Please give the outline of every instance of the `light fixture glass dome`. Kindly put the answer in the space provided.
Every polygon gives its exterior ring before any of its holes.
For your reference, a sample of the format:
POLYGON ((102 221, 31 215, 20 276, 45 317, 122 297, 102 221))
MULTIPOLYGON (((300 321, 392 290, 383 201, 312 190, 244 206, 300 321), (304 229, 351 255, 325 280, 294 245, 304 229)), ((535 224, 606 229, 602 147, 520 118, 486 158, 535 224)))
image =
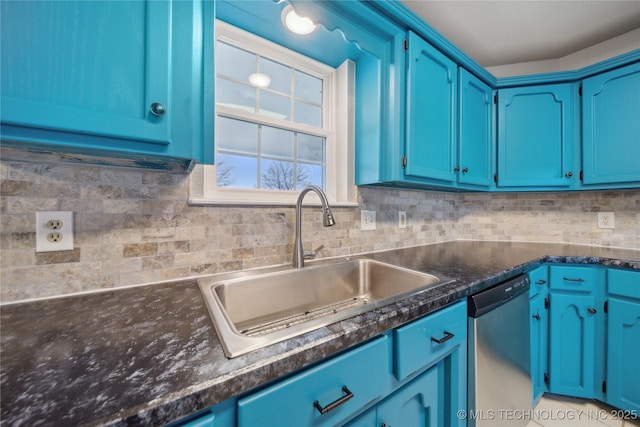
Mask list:
POLYGON ((283 24, 291 31, 295 33, 300 35, 304 35, 312 33, 317 28, 317 24, 314 23, 311 19, 306 17, 302 17, 296 14, 291 5, 287 5, 283 10, 281 16, 283 24))

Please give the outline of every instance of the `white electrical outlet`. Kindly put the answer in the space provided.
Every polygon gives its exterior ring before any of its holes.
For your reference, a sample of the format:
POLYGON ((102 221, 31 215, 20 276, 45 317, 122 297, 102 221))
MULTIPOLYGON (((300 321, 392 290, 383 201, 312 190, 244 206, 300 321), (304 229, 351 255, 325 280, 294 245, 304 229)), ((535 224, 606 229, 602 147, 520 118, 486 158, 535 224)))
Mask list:
POLYGON ((399 211, 399 228, 402 229, 406 228, 407 224, 406 223, 406 211, 399 211))
POLYGON ((361 213, 361 230, 363 231, 376 230, 376 211, 370 211, 363 210, 361 213))
POLYGON ((73 250, 73 211, 48 211, 46 212, 36 212, 36 252, 44 252, 73 250))
POLYGON ((601 229, 614 229, 615 227, 615 220, 614 213, 612 212, 598 212, 598 228, 601 229))

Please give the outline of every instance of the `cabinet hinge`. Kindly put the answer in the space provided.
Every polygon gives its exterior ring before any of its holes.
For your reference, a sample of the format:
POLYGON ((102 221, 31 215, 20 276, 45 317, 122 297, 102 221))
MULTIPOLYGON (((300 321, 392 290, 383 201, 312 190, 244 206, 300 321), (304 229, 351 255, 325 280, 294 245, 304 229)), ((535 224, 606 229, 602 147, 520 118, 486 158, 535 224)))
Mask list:
POLYGON ((545 309, 549 309, 550 307, 550 302, 549 298, 545 298, 544 303, 544 305, 545 309))
POLYGON ((407 157, 403 155, 402 160, 402 167, 405 168, 406 168, 407 164, 407 157))
POLYGON ((545 372, 544 375, 544 383, 548 386, 550 381, 549 374, 545 372))
POLYGON ((408 51, 409 45, 408 39, 404 39, 404 43, 403 44, 404 50, 405 52, 408 51))
POLYGON ((602 392, 605 393, 606 393, 607 388, 606 381, 603 381, 602 384, 602 392))
POLYGON ((583 181, 583 173, 582 169, 579 173, 579 177, 580 181, 583 181))
POLYGON ((608 313, 608 301, 605 301, 604 304, 604 313, 608 313))
POLYGON ((582 96, 582 85, 579 86, 579 90, 578 93, 579 91, 579 96, 582 96))
POLYGON ((496 94, 494 94, 494 96, 493 100, 494 104, 497 104, 498 102, 498 95, 496 94))
POLYGON ((498 181, 498 177, 496 173, 495 175, 494 173, 493 178, 494 183, 496 183, 497 185, 498 181))

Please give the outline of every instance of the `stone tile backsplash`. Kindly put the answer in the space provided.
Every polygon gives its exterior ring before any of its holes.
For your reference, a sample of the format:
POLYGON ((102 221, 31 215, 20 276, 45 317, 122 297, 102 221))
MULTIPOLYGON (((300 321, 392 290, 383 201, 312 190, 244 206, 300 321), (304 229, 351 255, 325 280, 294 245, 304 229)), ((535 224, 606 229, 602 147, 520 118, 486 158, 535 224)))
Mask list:
MULTIPOLYGON (((1 275, 0 296, 4 302, 182 278, 191 276, 287 263, 291 260, 294 235, 295 209, 290 207, 191 206, 187 204, 189 176, 94 166, 11 162, 3 161, 0 165, 1 191, 0 214, 1 275), (35 253, 35 211, 74 210, 74 251, 35 253)), ((331 257, 461 239, 562 242, 640 249, 640 190, 557 193, 454 193, 375 188, 359 188, 359 207, 333 207, 337 226, 323 229, 319 208, 305 208, 303 212, 303 240, 306 248, 318 249, 319 257, 331 257), (377 211, 377 231, 360 231, 360 210, 377 211), (615 212, 615 230, 597 230, 596 215, 599 211, 615 212), (398 229, 398 213, 402 210, 407 212, 407 229, 398 229)))

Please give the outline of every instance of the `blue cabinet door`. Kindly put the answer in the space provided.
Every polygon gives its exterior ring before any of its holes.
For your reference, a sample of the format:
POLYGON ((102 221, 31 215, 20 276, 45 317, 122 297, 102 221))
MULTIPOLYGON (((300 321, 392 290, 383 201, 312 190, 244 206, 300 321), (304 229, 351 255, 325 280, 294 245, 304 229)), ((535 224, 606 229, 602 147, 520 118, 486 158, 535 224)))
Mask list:
POLYGON ((536 296, 530 299, 530 342, 531 362, 532 402, 532 407, 534 407, 542 396, 548 389, 545 382, 545 377, 548 371, 547 359, 548 349, 548 322, 549 324, 548 312, 545 307, 546 291, 543 291, 536 294, 536 296))
POLYGON ((627 66, 583 80, 582 89, 582 108, 583 114, 582 131, 583 184, 596 184, 635 183, 636 187, 640 181, 640 63, 627 66))
POLYGON ((457 179, 454 170, 456 135, 457 65, 420 37, 410 32, 408 36, 409 44, 407 70, 408 75, 407 88, 406 139, 405 143, 406 159, 405 176, 433 179, 452 183, 457 179))
POLYGON ((607 379, 606 400, 609 404, 624 410, 635 411, 640 415, 640 363, 638 358, 640 353, 640 301, 627 301, 615 298, 609 299, 607 379))
POLYGON ((488 187, 492 185, 494 128, 493 119, 493 90, 480 80, 464 69, 459 68, 459 81, 458 160, 455 170, 458 175, 458 183, 476 186, 488 187))
POLYGON ((575 123, 574 106, 575 87, 570 84, 559 84, 528 87, 503 89, 499 91, 498 124, 498 160, 497 183, 498 187, 518 187, 565 188, 570 187, 579 177, 574 156, 575 123))
POLYGON ((376 421, 378 426, 429 427, 433 427, 445 425, 443 415, 443 407, 440 397, 442 391, 439 387, 439 370, 441 366, 441 362, 395 393, 377 407, 376 421))
MULTIPOLYGON (((203 33, 202 2, 138 1, 76 1, 1 2, 1 50, 2 54, 1 105, 2 137, 26 147, 32 143, 71 148, 73 152, 91 153, 108 151, 203 159, 202 136, 205 132, 202 120, 202 100, 207 98, 202 92, 202 40, 195 36, 203 33)), ((213 8, 209 6, 211 18, 209 34, 213 32, 213 8)))
POLYGON ((577 397, 594 397, 595 351, 604 351, 601 346, 595 347, 595 336, 596 316, 599 312, 595 305, 595 297, 591 295, 564 293, 550 293, 549 344, 549 392, 577 397))

